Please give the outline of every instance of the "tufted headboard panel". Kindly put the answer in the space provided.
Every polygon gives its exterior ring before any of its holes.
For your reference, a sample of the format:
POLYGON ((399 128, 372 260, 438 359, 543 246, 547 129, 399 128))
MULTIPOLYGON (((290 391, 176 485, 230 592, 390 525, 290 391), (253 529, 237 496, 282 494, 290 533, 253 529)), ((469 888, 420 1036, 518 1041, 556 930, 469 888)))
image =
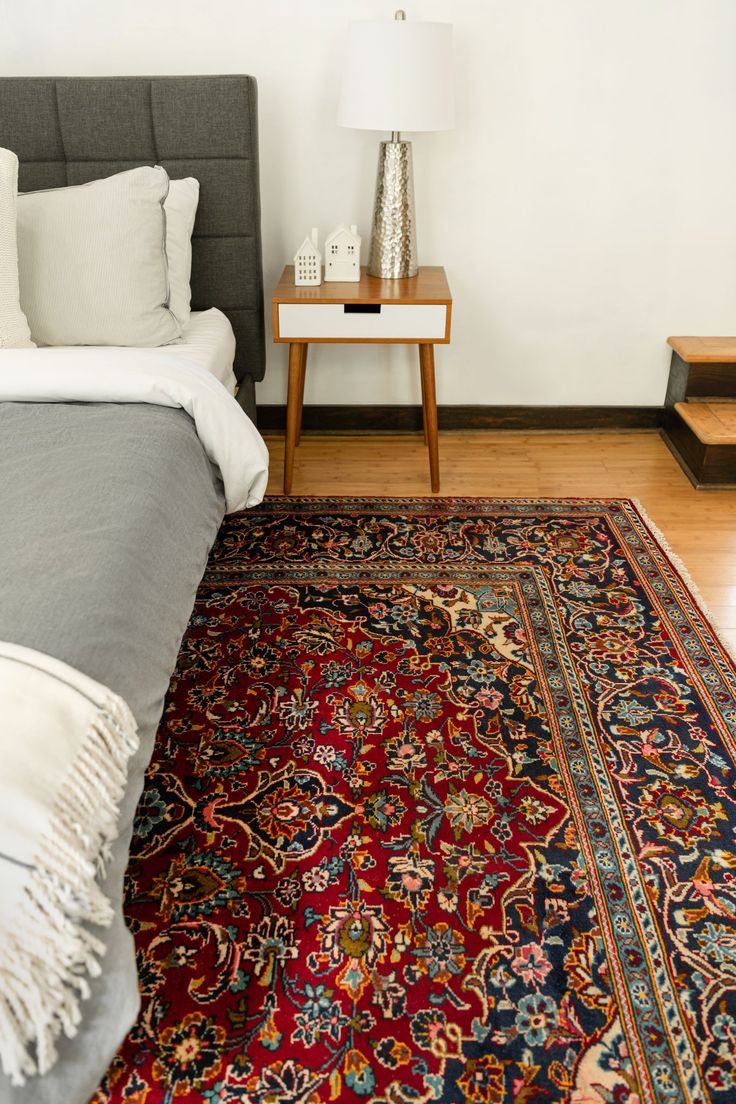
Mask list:
POLYGON ((200 182, 200 199, 193 237, 192 308, 199 311, 216 305, 230 317, 237 341, 235 372, 241 383, 241 402, 248 407, 254 392, 253 381, 264 378, 265 349, 261 247, 256 79, 248 75, 190 76, 71 78, 0 78, 0 145, 13 150, 20 157, 20 190, 31 190, 79 184, 142 164, 162 164, 172 178, 195 176, 200 182))

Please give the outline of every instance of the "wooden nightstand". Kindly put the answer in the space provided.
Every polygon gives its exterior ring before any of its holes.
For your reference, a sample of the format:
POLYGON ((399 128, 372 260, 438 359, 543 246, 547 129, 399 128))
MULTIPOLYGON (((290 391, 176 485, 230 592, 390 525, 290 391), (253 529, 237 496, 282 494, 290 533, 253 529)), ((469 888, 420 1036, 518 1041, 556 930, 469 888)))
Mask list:
POLYGON ((308 347, 310 343, 390 343, 417 344, 419 349, 425 443, 428 447, 432 492, 439 492, 439 466, 434 361, 434 345, 450 343, 452 299, 443 267, 421 266, 416 277, 392 280, 370 277, 362 268, 360 281, 353 283, 324 283, 318 286, 294 286, 294 266, 286 266, 273 296, 273 319, 274 341, 290 344, 284 479, 284 494, 291 493, 295 448, 299 444, 308 347))

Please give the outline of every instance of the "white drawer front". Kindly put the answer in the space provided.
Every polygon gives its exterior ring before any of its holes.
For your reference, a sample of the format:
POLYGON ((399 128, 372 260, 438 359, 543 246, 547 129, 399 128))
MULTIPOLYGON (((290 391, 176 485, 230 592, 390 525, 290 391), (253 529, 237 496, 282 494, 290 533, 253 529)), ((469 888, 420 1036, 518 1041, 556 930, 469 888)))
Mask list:
POLYGON ((381 304, 379 313, 349 312, 343 304, 283 304, 279 305, 279 337, 297 340, 341 339, 414 341, 419 340, 443 340, 446 332, 446 306, 442 304, 381 304))

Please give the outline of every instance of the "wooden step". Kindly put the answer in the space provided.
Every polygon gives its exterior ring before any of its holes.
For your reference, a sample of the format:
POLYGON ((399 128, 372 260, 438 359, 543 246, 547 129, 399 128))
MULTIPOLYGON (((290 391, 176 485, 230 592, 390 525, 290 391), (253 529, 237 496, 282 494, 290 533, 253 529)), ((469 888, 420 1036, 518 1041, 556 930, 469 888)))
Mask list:
POLYGON ((736 364, 736 337, 716 337, 674 336, 668 338, 668 343, 684 362, 690 364, 736 364))
POLYGON ((681 418, 691 429, 704 445, 732 445, 736 448, 736 402, 715 402, 699 401, 697 402, 677 402, 675 409, 681 418))
POLYGON ((736 402, 719 402, 711 403, 700 401, 696 402, 679 402, 665 409, 662 430, 662 437, 695 487, 732 487, 736 485, 736 402))
POLYGON ((668 338, 668 343, 673 349, 665 403, 665 407, 673 407, 676 403, 686 399, 715 397, 736 399, 736 337, 706 337, 685 336, 668 338))

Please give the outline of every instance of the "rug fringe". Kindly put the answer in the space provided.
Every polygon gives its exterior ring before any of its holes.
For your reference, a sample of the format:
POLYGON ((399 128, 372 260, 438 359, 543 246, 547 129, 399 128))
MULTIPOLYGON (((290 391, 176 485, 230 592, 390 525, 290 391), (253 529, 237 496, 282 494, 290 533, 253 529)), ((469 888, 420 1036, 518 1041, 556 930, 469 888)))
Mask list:
POLYGON ((672 548, 660 527, 654 522, 646 509, 638 498, 630 498, 629 500, 635 508, 659 546, 677 571, 699 610, 704 616, 713 635, 732 662, 736 665, 736 648, 724 637, 713 613, 694 580, 689 570, 681 558, 672 548))
POLYGON ((24 1086, 27 1077, 48 1072, 56 1059, 56 1042, 62 1031, 69 1037, 75 1035, 81 1016, 80 1001, 89 995, 88 977, 98 976, 105 945, 82 925, 110 926, 114 910, 96 880, 117 830, 118 808, 126 786, 128 760, 138 747, 135 720, 123 701, 108 698, 88 729, 72 768, 61 788, 18 907, 15 930, 4 939, 0 960, 0 1064, 13 1085, 24 1086))

